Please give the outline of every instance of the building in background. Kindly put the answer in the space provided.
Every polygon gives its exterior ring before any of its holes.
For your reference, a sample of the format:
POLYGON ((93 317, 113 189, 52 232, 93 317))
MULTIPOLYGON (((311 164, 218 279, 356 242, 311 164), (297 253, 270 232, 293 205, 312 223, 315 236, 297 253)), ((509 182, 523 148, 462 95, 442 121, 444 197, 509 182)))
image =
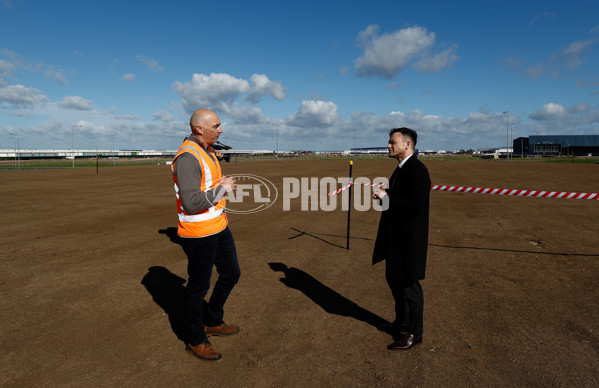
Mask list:
POLYGON ((513 140, 513 156, 519 156, 569 155, 580 156, 599 156, 599 135, 534 135, 536 136, 522 137, 513 140))

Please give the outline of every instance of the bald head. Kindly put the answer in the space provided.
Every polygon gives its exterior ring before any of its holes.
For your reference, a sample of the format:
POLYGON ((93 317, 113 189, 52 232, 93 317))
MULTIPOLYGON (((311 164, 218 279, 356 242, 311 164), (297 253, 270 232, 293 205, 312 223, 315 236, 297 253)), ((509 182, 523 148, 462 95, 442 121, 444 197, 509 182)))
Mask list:
POLYGON ((202 125, 202 123, 206 121, 206 119, 212 116, 216 116, 216 115, 213 111, 205 109, 197 109, 192 115, 190 119, 190 125, 191 129, 195 134, 194 128, 202 125))
POLYGON ((192 133, 197 139, 206 144, 210 145, 217 141, 221 132, 222 134, 221 124, 217 114, 210 110, 204 109, 197 109, 192 115, 190 119, 190 125, 192 133))

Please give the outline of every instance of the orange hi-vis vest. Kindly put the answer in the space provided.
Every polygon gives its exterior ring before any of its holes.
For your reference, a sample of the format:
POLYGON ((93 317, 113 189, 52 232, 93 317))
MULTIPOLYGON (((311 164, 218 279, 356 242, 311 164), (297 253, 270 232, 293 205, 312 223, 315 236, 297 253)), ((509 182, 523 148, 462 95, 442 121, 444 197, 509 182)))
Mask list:
POLYGON ((174 187, 176 197, 178 216, 178 235, 182 237, 205 237, 218 233, 227 227, 228 221, 225 213, 226 201, 224 197, 215 205, 211 207, 192 214, 188 213, 183 207, 178 185, 177 177, 174 171, 174 164, 177 158, 184 153, 189 153, 196 157, 201 168, 202 175, 201 190, 203 192, 213 189, 218 186, 218 182, 222 176, 221 169, 217 159, 210 147, 209 150, 214 159, 212 159, 204 149, 197 144, 189 140, 185 140, 174 157, 172 166, 174 187))

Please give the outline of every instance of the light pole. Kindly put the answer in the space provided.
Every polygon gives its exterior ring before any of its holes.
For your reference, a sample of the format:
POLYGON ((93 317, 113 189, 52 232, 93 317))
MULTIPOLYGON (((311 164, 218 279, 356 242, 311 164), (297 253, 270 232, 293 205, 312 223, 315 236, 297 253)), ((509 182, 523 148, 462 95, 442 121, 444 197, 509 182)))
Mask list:
POLYGON ((279 146, 279 129, 278 125, 274 123, 269 123, 273 126, 275 126, 276 130, 276 159, 278 162, 279 146))
POLYGON ((502 113, 506 113, 506 157, 509 162, 509 113, 510 112, 506 111, 502 113))
POLYGON ((513 154, 514 150, 513 141, 513 122, 510 126, 510 143, 512 146, 511 159, 513 162, 513 154))
POLYGON ((74 128, 76 127, 81 128, 82 126, 78 125, 80 126, 72 126, 72 168, 74 168, 75 155, 74 148, 74 128))
POLYGON ((19 147, 19 135, 20 134, 16 133, 9 132, 9 135, 11 135, 15 137, 15 169, 21 170, 20 169, 20 159, 18 165, 17 162, 17 158, 19 147))

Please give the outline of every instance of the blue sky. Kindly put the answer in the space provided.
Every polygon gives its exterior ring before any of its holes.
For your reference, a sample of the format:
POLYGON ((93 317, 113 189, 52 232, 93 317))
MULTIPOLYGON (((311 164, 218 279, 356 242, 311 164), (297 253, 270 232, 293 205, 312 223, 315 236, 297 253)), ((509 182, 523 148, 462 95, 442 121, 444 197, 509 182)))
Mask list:
POLYGON ((189 116, 196 108, 209 108, 219 112, 224 130, 221 141, 238 149, 275 149, 278 135, 279 149, 343 150, 353 147, 385 146, 390 128, 408 126, 419 132, 419 149, 462 149, 506 146, 506 115, 514 137, 545 134, 599 134, 599 1, 507 1, 499 2, 393 1, 225 1, 64 1, 0 0, 0 148, 14 148, 15 139, 9 133, 18 133, 20 148, 45 149, 70 149, 73 135, 75 148, 176 149, 189 131, 189 116))

